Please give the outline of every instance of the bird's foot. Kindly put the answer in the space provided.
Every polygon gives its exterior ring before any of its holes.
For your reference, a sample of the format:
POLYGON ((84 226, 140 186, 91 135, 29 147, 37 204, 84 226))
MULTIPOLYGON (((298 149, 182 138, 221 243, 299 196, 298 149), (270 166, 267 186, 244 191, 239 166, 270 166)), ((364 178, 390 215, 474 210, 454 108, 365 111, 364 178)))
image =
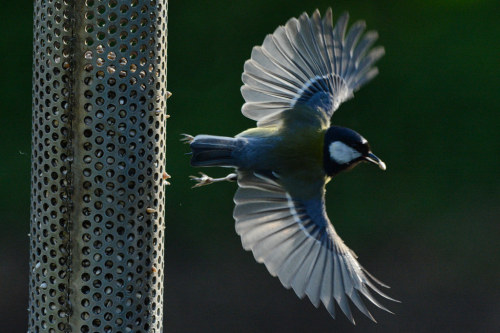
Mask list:
POLYGON ((227 176, 219 178, 213 178, 201 172, 200 173, 200 177, 192 176, 189 178, 197 182, 192 188, 200 187, 203 186, 218 182, 227 181, 231 181, 229 182, 236 181, 237 179, 237 174, 235 173, 228 174, 227 176))
POLYGON ((182 135, 181 133, 182 139, 181 137, 180 141, 186 144, 190 144, 191 143, 194 141, 194 137, 191 135, 183 133, 182 135))

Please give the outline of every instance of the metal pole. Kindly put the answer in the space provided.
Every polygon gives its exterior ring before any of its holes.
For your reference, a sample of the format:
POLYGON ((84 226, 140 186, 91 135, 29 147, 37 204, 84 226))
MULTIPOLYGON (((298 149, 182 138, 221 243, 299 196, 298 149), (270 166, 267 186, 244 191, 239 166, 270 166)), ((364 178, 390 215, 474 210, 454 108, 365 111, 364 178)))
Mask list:
POLYGON ((164 246, 164 186, 168 177, 165 167, 167 76, 167 0, 36 0, 34 6, 34 38, 31 225, 29 332, 161 332, 163 316, 164 246))

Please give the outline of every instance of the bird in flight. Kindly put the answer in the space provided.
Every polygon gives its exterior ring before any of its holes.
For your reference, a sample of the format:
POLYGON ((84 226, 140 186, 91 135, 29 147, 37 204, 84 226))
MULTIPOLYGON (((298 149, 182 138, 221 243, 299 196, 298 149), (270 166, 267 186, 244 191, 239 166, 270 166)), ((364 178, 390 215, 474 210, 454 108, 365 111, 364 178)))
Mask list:
POLYGON ((379 289, 386 286, 371 275, 360 265, 354 252, 346 246, 333 227, 325 208, 325 185, 340 173, 362 162, 374 163, 382 170, 386 170, 386 164, 373 153, 367 140, 355 131, 331 124, 330 118, 343 102, 353 97, 353 93, 377 75, 378 71, 373 64, 385 54, 382 47, 372 47, 378 36, 374 31, 365 32, 365 22, 357 21, 347 31, 348 13, 343 14, 333 26, 332 12, 329 8, 322 19, 318 9, 309 17, 305 12, 298 18, 293 18, 266 37, 262 45, 253 48, 250 59, 245 62, 241 90, 245 103, 242 108, 243 115, 257 122, 257 127, 246 130, 234 137, 206 135, 183 135, 192 150, 191 165, 199 167, 232 167, 235 171, 222 178, 212 178, 203 173, 198 177, 191 176, 196 182, 196 187, 223 181, 237 181, 238 189, 234 197, 235 207, 233 215, 236 231, 241 237, 243 249, 252 251, 257 262, 264 263, 270 274, 278 277, 285 288, 292 288, 301 299, 306 295, 317 308, 321 301, 331 316, 335 318, 337 304, 350 321, 354 323, 350 302, 368 317, 375 321, 365 305, 363 297, 380 308, 390 312, 373 296, 377 294, 394 301, 379 289))

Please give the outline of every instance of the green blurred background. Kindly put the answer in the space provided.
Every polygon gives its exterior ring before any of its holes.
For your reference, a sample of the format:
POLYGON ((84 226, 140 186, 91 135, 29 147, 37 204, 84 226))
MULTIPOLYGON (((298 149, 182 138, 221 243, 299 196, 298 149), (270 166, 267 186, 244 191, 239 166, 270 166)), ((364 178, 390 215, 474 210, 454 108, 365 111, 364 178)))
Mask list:
MULTIPOLYGON (((500 328, 500 269, 499 265, 500 213, 500 134, 499 127, 500 49, 499 0, 358 1, 299 0, 205 1, 169 1, 169 87, 174 95, 169 101, 167 169, 173 177, 166 198, 167 243, 166 254, 166 332, 498 332, 500 328), (239 92, 242 68, 254 45, 261 44, 265 36, 289 18, 319 8, 323 13, 328 6, 333 6, 335 18, 348 9, 352 20, 365 19, 369 29, 377 29, 387 54, 379 63, 380 75, 337 112, 333 120, 336 124, 353 128, 368 138, 374 150, 389 165, 386 173, 365 164, 329 183, 327 201, 329 214, 342 238, 359 255, 362 265, 393 288, 388 293, 403 303, 386 304, 396 315, 370 308, 380 323, 374 324, 356 311, 357 327, 352 327, 342 315, 333 321, 323 308, 316 309, 306 300, 300 300, 268 274, 264 266, 254 262, 252 254, 244 251, 234 230, 232 197, 237 185, 228 183, 192 190, 188 176, 199 171, 189 167, 188 147, 178 141, 180 133, 234 135, 254 124, 239 113, 243 101, 239 92)), ((25 332, 27 326, 30 169, 32 2, 7 2, 2 3, 0 25, 2 78, 1 82, 0 163, 0 318, 1 332, 25 332)), ((214 176, 224 175, 225 170, 207 170, 214 176)))

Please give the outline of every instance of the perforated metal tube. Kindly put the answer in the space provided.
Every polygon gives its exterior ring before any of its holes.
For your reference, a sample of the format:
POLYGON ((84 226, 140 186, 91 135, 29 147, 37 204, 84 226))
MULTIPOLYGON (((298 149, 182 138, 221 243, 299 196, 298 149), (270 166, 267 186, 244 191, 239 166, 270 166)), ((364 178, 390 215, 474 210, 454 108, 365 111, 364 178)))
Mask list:
POLYGON ((36 0, 34 6, 33 128, 32 133, 32 173, 29 332, 162 332, 164 240, 164 204, 167 77, 167 0, 36 0))

